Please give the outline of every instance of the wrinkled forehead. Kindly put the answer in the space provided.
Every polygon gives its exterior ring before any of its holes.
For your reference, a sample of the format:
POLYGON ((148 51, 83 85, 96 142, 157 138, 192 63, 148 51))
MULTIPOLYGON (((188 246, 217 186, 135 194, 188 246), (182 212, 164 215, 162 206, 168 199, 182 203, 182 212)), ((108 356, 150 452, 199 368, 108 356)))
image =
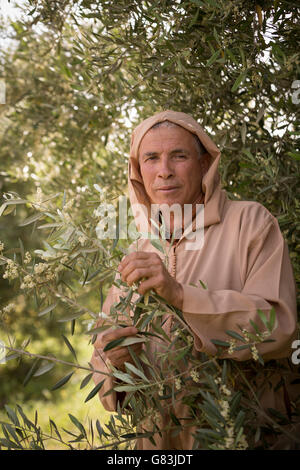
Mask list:
POLYGON ((131 137, 130 154, 131 158, 137 159, 138 155, 138 151, 141 141, 143 137, 149 130, 155 126, 168 121, 172 125, 178 126, 188 131, 192 134, 198 135, 199 131, 201 132, 201 128, 197 122, 195 121, 193 117, 184 113, 175 111, 168 110, 156 114, 147 118, 138 125, 134 130, 131 137))
POLYGON ((167 129, 169 132, 169 136, 174 137, 175 143, 177 139, 179 145, 178 149, 184 150, 184 149, 181 145, 181 141, 183 140, 187 148, 185 150, 196 151, 199 155, 203 154, 205 150, 201 143, 201 142, 197 135, 191 132, 178 124, 165 120, 157 123, 150 127, 144 134, 140 140, 139 145, 137 149, 137 157, 138 161, 142 156, 141 151, 142 144, 145 143, 145 139, 147 136, 147 142, 148 146, 155 143, 159 142, 160 136, 159 131, 167 129))

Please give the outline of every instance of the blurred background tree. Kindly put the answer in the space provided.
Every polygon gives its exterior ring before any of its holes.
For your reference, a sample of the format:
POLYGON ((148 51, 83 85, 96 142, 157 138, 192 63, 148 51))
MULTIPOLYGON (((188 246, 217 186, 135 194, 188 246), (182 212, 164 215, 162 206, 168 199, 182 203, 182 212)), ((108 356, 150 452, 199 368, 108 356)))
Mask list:
MULTIPOLYGON (((127 165, 131 128, 151 114, 166 109, 188 112, 198 120, 222 151, 221 170, 222 184, 231 199, 255 200, 263 204, 278 220, 289 247, 297 285, 300 281, 299 254, 299 132, 296 125, 299 112, 299 13, 296 2, 241 0, 179 0, 175 1, 101 0, 28 0, 18 4, 20 17, 9 22, 0 17, 0 38, 11 41, 0 51, 0 79, 6 90, 5 104, 0 104, 0 185, 3 202, 0 221, 1 239, 5 246, 5 256, 24 260, 24 253, 44 250, 55 241, 50 228, 39 229, 38 218, 31 224, 26 218, 37 213, 36 203, 47 201, 48 215, 42 214, 50 224, 57 208, 68 214, 77 228, 82 227, 87 238, 94 237, 95 221, 92 215, 99 202, 99 188, 113 200, 127 191, 127 165), (28 202, 5 205, 8 199, 17 195, 28 202)), ((2 313, 1 339, 7 343, 7 331, 18 345, 31 338, 31 352, 61 354, 62 334, 81 346, 85 340, 82 334, 93 317, 76 310, 80 323, 73 318, 58 322, 65 314, 66 307, 61 304, 40 315, 54 300, 20 288, 20 283, 0 278, 0 290, 2 313), (8 314, 4 309, 10 303, 14 303, 8 314)), ((87 282, 105 255, 88 245, 74 262, 67 262, 57 290, 62 293, 64 288, 84 306, 94 312, 98 311, 112 276, 100 281, 96 275, 87 282)), ((48 390, 62 375, 62 367, 31 381, 24 388, 23 383, 33 362, 25 357, 0 368, 0 406, 11 402, 43 399, 50 402, 62 399, 63 390, 54 393, 48 390)), ((66 347, 64 360, 72 360, 72 351, 66 347)), ((84 349, 83 356, 87 362, 89 353, 84 349)))

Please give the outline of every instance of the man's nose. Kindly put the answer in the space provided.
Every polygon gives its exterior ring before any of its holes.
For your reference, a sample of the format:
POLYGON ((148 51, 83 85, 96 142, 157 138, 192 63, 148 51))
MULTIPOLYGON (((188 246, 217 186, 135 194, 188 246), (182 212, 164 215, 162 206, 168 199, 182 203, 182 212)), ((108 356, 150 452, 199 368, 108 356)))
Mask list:
POLYGON ((174 175, 174 172, 173 167, 171 163, 168 159, 162 159, 160 162, 158 177, 159 176, 162 178, 166 179, 174 175))

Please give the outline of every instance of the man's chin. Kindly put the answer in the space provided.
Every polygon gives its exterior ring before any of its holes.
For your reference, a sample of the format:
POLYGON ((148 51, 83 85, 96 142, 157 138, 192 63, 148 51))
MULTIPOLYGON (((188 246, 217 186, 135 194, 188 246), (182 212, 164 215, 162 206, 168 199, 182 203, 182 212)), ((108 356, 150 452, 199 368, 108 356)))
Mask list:
POLYGON ((166 197, 157 198, 155 202, 153 202, 153 203, 161 205, 162 204, 168 204, 166 205, 171 206, 174 204, 178 204, 181 206, 183 206, 183 204, 180 198, 169 197, 165 196, 166 197))

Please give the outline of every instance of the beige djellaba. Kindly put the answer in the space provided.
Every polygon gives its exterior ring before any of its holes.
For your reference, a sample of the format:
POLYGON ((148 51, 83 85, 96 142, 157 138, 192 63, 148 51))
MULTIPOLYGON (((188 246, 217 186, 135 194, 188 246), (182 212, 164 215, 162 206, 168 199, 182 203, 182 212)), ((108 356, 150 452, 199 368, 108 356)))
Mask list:
MULTIPOLYGON (((139 145, 144 135, 154 124, 167 120, 179 125, 197 135, 210 157, 210 166, 202 180, 202 191, 204 195, 204 244, 199 250, 187 249, 187 232, 171 248, 169 256, 169 271, 183 287, 183 316, 193 334, 195 354, 205 353, 211 357, 217 354, 217 347, 210 339, 228 341, 226 330, 237 330, 237 324, 249 331, 250 319, 258 325, 262 325, 258 312, 259 308, 268 317, 273 306, 276 313, 277 325, 270 338, 276 341, 258 344, 258 350, 266 365, 251 367, 254 362, 250 349, 224 353, 222 357, 245 364, 245 371, 249 370, 248 378, 254 391, 258 394, 262 410, 274 409, 288 417, 292 412, 293 420, 286 427, 291 434, 300 436, 299 420, 300 394, 299 368, 292 364, 291 358, 293 353, 292 344, 297 337, 296 288, 287 246, 276 219, 264 206, 254 201, 234 201, 229 199, 221 186, 218 168, 220 157, 220 151, 203 129, 191 116, 181 112, 165 111, 156 114, 140 123, 132 134, 128 174, 129 193, 131 205, 141 204, 150 210, 150 203, 145 190, 139 169, 138 156, 139 145)), ((95 351, 90 361, 97 372, 93 377, 96 384, 105 379, 98 396, 106 410, 115 411, 119 397, 117 392, 106 394, 114 385, 112 378, 106 375, 110 370, 102 351, 95 351)), ((147 439, 138 439, 137 449, 192 449, 194 442, 193 429, 183 427, 182 432, 174 437, 170 431, 155 436, 156 447, 147 439)), ((109 291, 102 310, 109 315, 111 306, 119 301, 121 291, 114 285, 109 291)), ((295 442, 284 435, 279 439, 271 440, 274 449, 286 449, 295 448, 295 442)), ((162 257, 162 253, 153 246, 148 238, 139 242, 139 250, 156 253, 162 257)), ((187 418, 188 408, 179 401, 174 413, 178 419, 187 418)), ((171 317, 164 323, 164 328, 170 333, 171 317)), ((158 353, 153 346, 153 362, 158 353)), ((138 230, 140 221, 136 219, 138 230)))

